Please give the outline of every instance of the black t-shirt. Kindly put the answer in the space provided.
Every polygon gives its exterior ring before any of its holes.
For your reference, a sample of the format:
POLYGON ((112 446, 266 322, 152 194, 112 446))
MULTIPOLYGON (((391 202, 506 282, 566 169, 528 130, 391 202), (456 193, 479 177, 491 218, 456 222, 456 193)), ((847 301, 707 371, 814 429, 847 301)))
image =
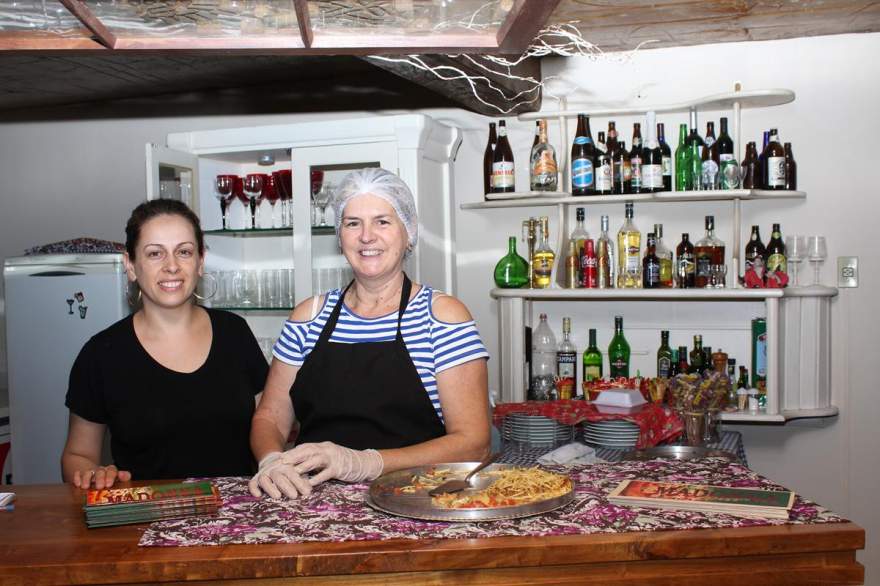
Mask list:
POLYGON ((134 479, 151 479, 250 475, 255 467, 249 444, 250 423, 255 407, 254 395, 262 391, 269 368, 257 342, 244 319, 232 313, 207 309, 212 328, 211 348, 204 364, 191 374, 168 370, 151 357, 136 337, 132 316, 128 316, 91 338, 84 346, 72 367, 66 403, 71 412, 90 421, 107 425, 111 433, 111 447, 114 463, 121 470, 130 470, 134 479))

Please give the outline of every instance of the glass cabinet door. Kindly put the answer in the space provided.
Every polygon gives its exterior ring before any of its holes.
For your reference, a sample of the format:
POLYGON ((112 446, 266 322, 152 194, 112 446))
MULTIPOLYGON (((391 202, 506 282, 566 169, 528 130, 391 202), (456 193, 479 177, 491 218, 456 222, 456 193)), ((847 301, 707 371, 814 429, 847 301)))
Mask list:
POLYGON ((295 294, 297 303, 309 297, 347 284, 351 277, 349 266, 339 249, 336 233, 332 202, 335 190, 347 173, 353 170, 366 167, 381 167, 397 173, 397 147, 395 142, 370 143, 326 146, 293 149, 293 187, 295 294))
POLYGON ((198 213, 199 208, 198 185, 199 181, 198 166, 198 157, 193 154, 160 146, 151 143, 146 145, 146 173, 147 199, 174 199, 181 200, 198 213))

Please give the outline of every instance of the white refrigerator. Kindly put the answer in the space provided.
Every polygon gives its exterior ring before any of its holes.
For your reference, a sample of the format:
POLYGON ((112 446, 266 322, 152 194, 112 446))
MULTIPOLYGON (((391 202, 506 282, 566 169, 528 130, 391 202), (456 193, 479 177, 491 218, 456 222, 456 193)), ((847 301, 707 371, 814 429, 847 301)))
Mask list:
POLYGON ((81 348, 90 337, 128 314, 127 283, 121 254, 58 254, 6 258, 4 267, 7 355, 10 410, 12 482, 16 484, 52 483, 61 482, 60 456, 65 442, 68 425, 68 411, 64 404, 72 365, 81 348))

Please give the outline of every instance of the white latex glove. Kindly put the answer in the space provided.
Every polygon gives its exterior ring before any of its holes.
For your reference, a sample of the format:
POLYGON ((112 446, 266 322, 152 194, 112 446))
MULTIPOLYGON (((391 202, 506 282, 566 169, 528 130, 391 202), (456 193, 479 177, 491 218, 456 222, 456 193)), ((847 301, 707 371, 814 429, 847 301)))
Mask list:
POLYGON ((282 493, 289 498, 293 499, 301 495, 305 496, 311 493, 312 487, 308 480, 300 475, 290 463, 282 459, 283 454, 279 452, 271 452, 260 461, 258 471, 249 482, 249 490, 254 497, 261 497, 264 490, 271 498, 281 498, 282 493))
POLYGON ((314 470, 321 470, 307 480, 313 487, 329 479, 333 478, 349 482, 361 482, 365 480, 372 480, 381 475, 384 467, 384 462, 378 451, 372 449, 362 450, 354 450, 329 442, 302 444, 289 451, 284 453, 281 459, 290 463, 299 474, 305 474, 314 470))

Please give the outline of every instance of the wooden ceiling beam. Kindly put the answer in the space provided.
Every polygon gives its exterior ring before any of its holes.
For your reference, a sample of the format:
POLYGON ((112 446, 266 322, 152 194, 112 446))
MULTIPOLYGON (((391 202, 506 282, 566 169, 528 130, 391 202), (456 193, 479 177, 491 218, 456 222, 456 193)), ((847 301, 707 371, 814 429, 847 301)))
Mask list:
POLYGON ((561 0, 515 0, 514 4, 497 34, 497 43, 500 49, 505 52, 514 52, 521 53, 525 51, 547 22, 549 18, 561 0))
POLYGON ((307 0, 294 0, 294 5, 303 45, 304 47, 308 48, 312 46, 313 38, 313 33, 311 25, 307 0))
POLYGON ((66 8, 87 28, 98 38, 99 42, 109 49, 114 49, 116 42, 116 37, 91 11, 84 3, 79 0, 60 0, 61 4, 66 8))

